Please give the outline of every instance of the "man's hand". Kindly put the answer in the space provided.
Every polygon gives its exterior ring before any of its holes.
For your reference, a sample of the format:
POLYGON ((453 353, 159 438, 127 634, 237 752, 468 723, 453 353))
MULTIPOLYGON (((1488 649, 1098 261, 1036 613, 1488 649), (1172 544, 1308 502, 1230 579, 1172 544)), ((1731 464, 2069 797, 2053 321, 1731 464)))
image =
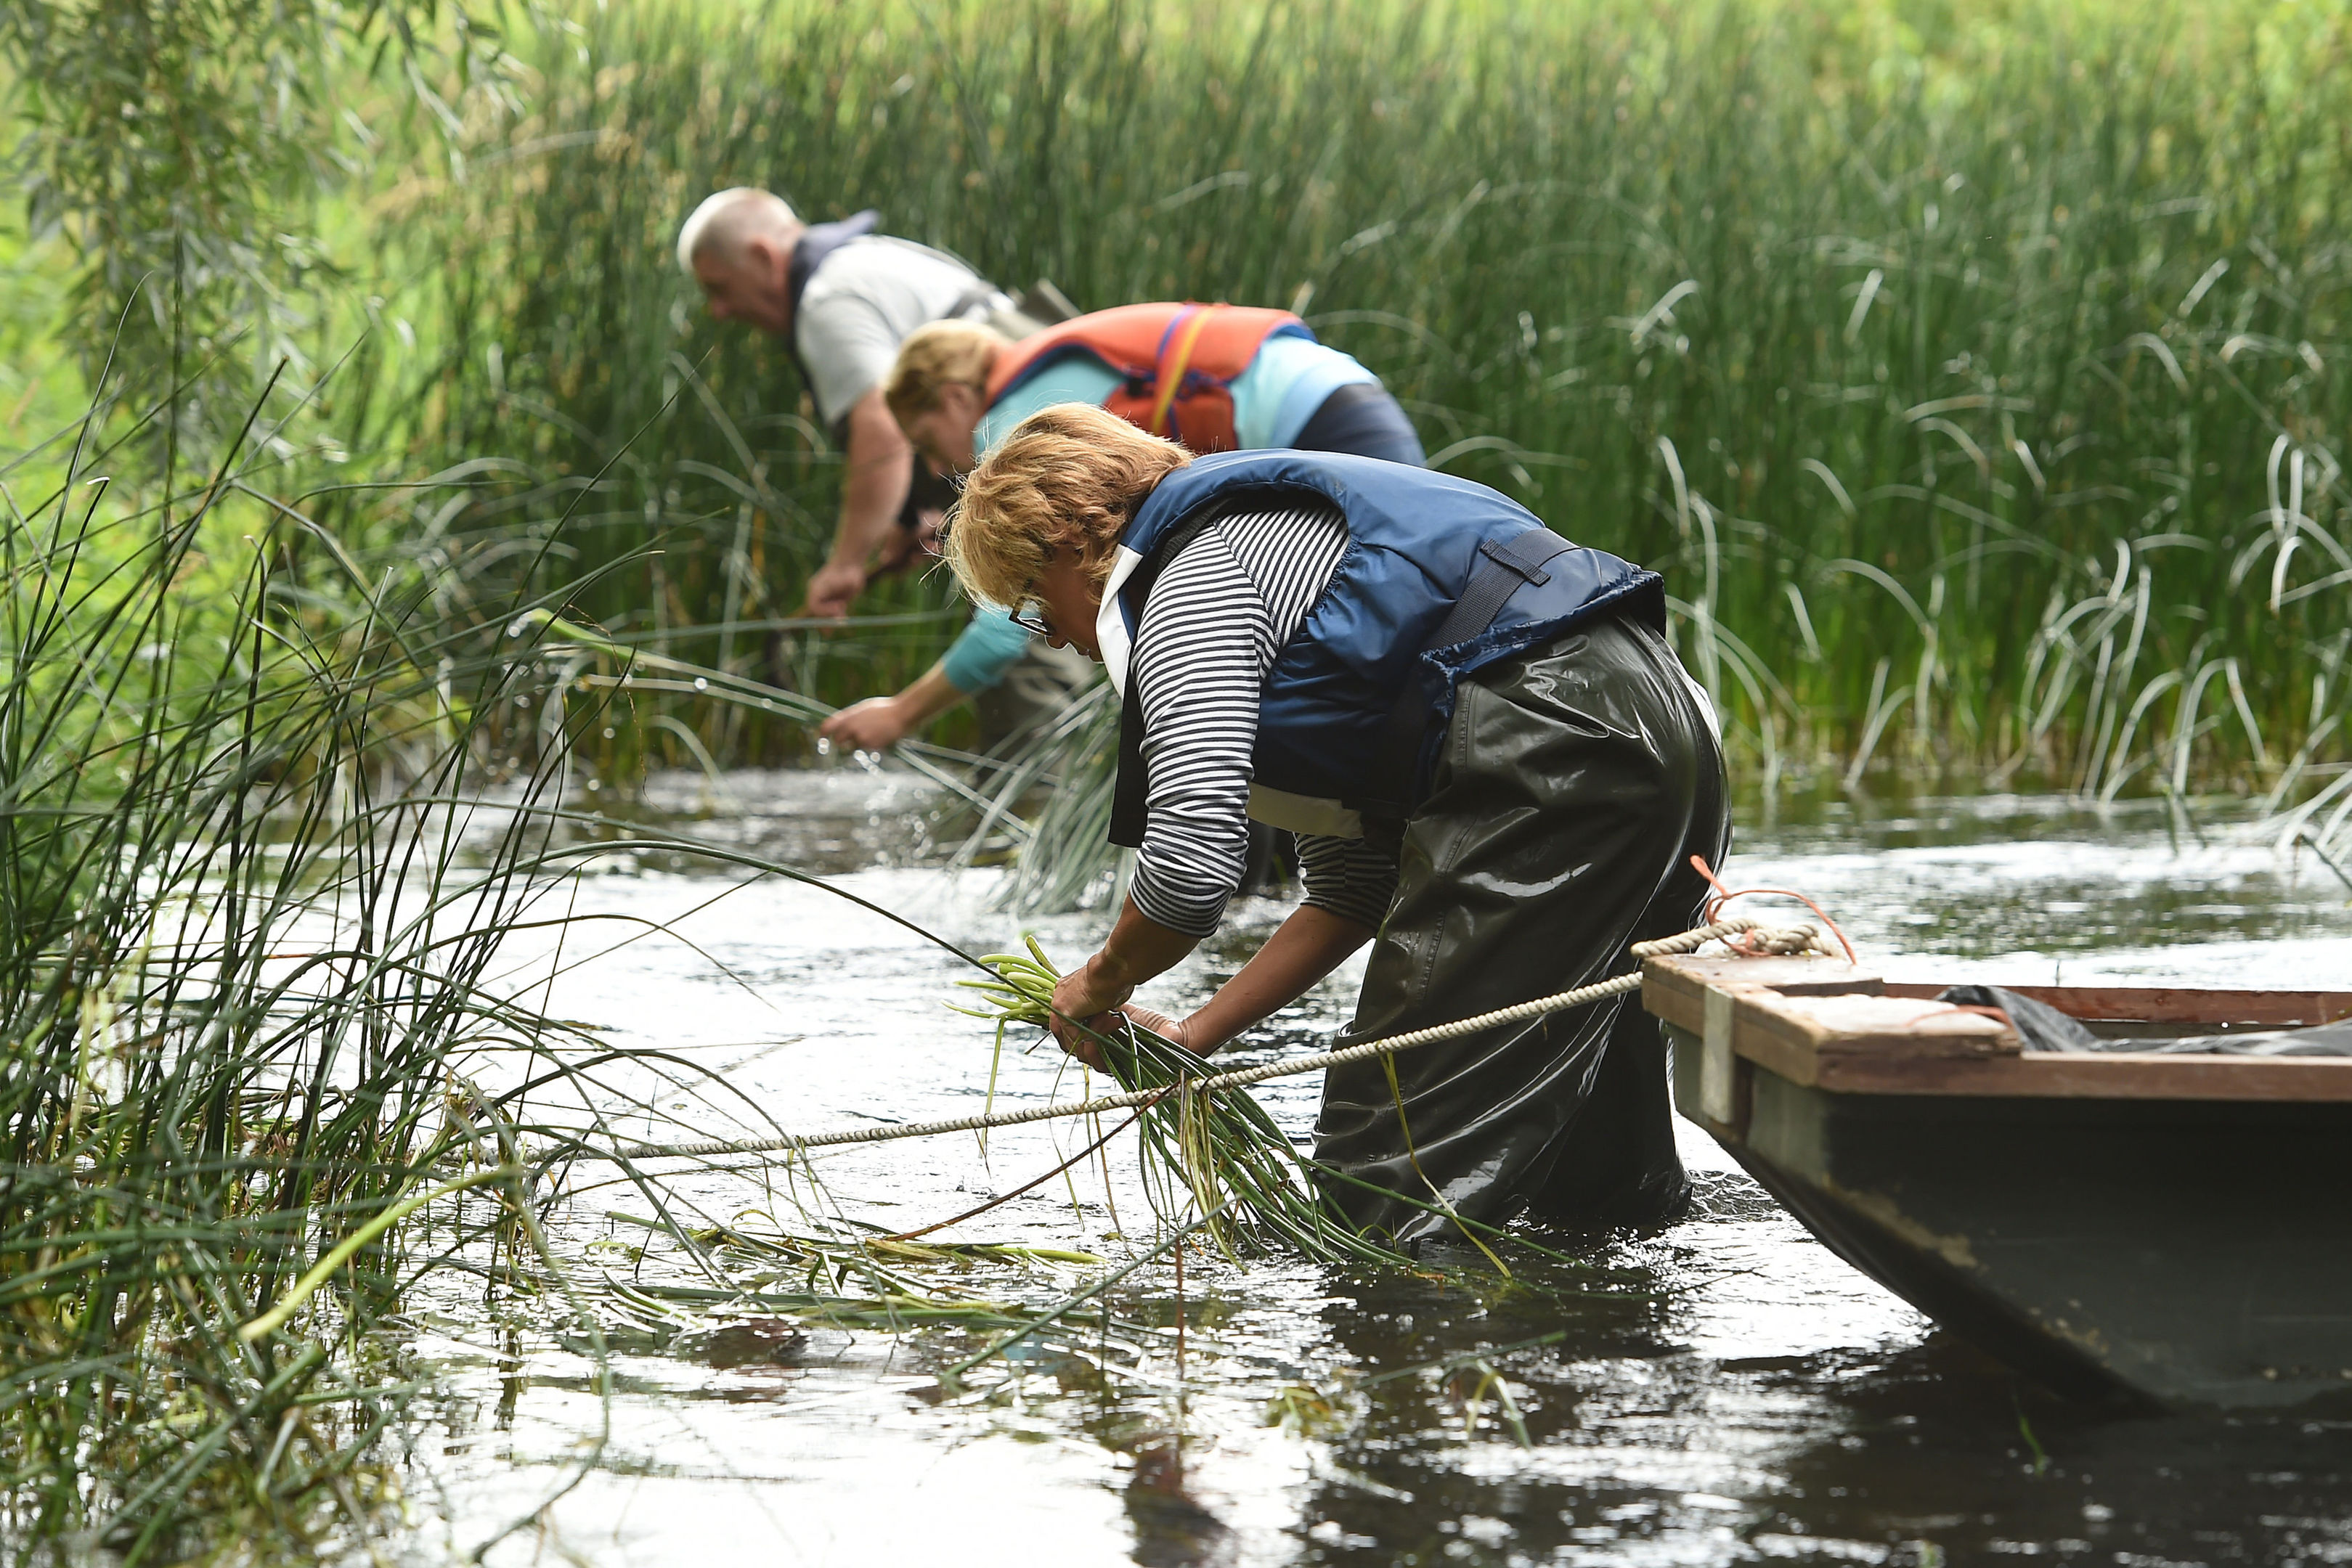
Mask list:
POLYGON ((862 567, 853 562, 828 562, 809 578, 803 617, 839 619, 846 616, 852 604, 866 585, 867 574, 862 567))
POLYGON ((915 528, 896 528, 876 565, 875 575, 889 575, 910 568, 922 570, 938 559, 944 516, 938 508, 925 508, 918 513, 919 524, 915 528))
POLYGON ((908 712, 898 695, 869 698, 831 715, 819 727, 820 737, 860 750, 882 751, 902 740, 917 722, 908 712))

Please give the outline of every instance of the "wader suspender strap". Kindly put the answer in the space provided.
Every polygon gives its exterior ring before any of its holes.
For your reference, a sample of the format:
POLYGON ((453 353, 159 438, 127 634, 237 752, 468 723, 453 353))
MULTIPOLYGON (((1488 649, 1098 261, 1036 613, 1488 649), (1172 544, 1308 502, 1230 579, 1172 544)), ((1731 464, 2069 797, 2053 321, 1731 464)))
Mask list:
MULTIPOLYGON (((1122 696, 1118 752, 1112 810, 1107 836, 1110 843, 1133 850, 1141 847, 1147 817, 1148 779, 1142 748, 1144 720, 1139 692, 1140 681, 1131 643, 1126 687, 1122 696)), ((1161 570, 1201 533, 1225 515, 1228 508, 1212 504, 1167 532, 1129 580, 1139 603, 1145 601, 1161 570)), ((1139 608, 1137 630, 1139 634, 1141 612, 1139 608)))
POLYGON ((1157 370, 1158 392, 1147 430, 1154 435, 1173 436, 1169 425, 1169 415, 1188 371, 1190 357, 1216 305, 1191 308, 1173 320, 1164 337, 1162 352, 1157 370))
POLYGON ((957 298, 942 319, 964 321, 972 310, 993 300, 1003 292, 994 285, 982 279, 976 287, 967 290, 957 298))
MULTIPOLYGON (((1575 547, 1548 529, 1538 527, 1506 541, 1482 544, 1480 560, 1463 593, 1426 645, 1432 651, 1468 641, 1485 632, 1510 597, 1526 583, 1543 584, 1550 580, 1542 565, 1575 547)), ((1408 669, 1405 682, 1388 717, 1376 756, 1374 787, 1367 799, 1353 803, 1367 816, 1405 819, 1417 803, 1418 770, 1429 712, 1417 662, 1408 669)))

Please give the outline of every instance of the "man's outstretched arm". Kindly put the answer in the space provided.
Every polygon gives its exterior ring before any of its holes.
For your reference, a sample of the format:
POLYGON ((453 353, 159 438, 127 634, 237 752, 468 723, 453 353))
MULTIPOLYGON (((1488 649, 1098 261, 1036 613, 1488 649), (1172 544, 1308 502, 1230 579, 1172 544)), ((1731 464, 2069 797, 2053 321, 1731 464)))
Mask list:
POLYGON ((886 541, 906 501, 911 480, 912 449, 886 407, 878 386, 854 403, 847 417, 846 464, 841 512, 828 561, 808 580, 804 615, 842 618, 866 585, 868 564, 886 541))

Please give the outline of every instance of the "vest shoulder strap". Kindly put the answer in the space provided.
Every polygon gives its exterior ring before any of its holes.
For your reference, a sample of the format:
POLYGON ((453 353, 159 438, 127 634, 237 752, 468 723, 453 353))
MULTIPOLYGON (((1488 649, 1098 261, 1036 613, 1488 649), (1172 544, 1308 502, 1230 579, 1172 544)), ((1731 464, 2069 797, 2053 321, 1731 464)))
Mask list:
MULTIPOLYGON (((1484 633, 1512 595, 1526 584, 1545 584, 1551 580, 1544 563, 1575 547, 1547 528, 1536 528, 1503 541, 1489 541, 1480 546, 1481 558, 1462 594, 1426 644, 1425 652, 1449 647, 1484 633)), ((1364 799, 1350 802, 1369 817, 1408 818, 1418 798, 1420 761, 1429 721, 1429 702, 1417 665, 1410 670, 1386 720, 1376 759, 1374 777, 1364 799)))
POLYGON ((1192 378, 1222 385, 1244 372, 1267 338, 1287 329, 1305 334, 1304 321, 1286 310, 1215 304, 1147 302, 1084 314, 1053 325, 998 354, 984 384, 992 404, 1054 360, 1074 353, 1087 354, 1129 382, 1140 398, 1171 391, 1192 378), (1174 377, 1161 376, 1173 360, 1174 377))
POLYGON ((801 298, 816 269, 834 251, 854 240, 875 233, 882 218, 877 209, 866 209, 840 221, 806 226, 796 243, 788 267, 786 282, 791 315, 796 327, 801 298))
MULTIPOLYGON (((836 222, 805 226, 788 263, 786 279, 789 326, 783 341, 804 389, 814 387, 814 380, 797 345, 802 298, 819 266, 835 250, 856 239, 875 233, 882 220, 878 210, 868 208, 836 222)), ((845 444, 845 431, 836 430, 831 434, 845 444)))

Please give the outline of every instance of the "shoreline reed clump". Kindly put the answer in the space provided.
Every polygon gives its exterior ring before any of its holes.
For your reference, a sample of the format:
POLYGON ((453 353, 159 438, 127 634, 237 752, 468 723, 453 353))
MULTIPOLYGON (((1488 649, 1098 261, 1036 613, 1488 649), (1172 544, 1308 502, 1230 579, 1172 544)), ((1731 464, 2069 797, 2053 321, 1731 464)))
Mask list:
POLYGON ((504 1053, 533 1060, 564 1034, 502 984, 492 959, 542 893, 563 736, 499 799, 484 799, 504 765, 492 716, 530 693, 532 653, 499 626, 439 613, 444 574, 430 556, 363 559, 305 512, 304 499, 264 487, 282 455, 249 424, 207 471, 111 480, 154 428, 179 417, 169 395, 142 413, 105 400, 63 441, 0 469, 0 1538, 9 1552, 102 1550, 125 1565, 178 1561, 233 1539, 263 1556, 367 1539, 398 1511, 398 1477, 379 1450, 413 1386, 401 1312, 415 1280, 434 1268, 472 1269, 499 1291, 498 1256, 528 1256, 558 1282, 509 1133, 486 1123, 465 1074, 504 1053))

